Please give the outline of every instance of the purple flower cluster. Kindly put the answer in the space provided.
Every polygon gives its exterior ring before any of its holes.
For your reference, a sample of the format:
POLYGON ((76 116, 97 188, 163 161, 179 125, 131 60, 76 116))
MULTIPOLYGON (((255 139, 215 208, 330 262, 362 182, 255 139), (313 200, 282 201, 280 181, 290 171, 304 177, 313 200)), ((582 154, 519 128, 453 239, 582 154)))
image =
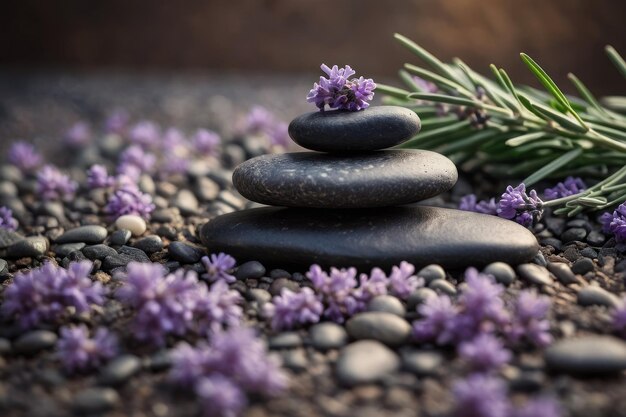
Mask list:
POLYGON ((497 215, 497 210, 498 206, 494 198, 487 200, 482 200, 478 201, 476 195, 470 194, 461 198, 459 206, 460 211, 461 210, 474 212, 493 215, 497 215))
POLYGON ((117 134, 123 134, 127 128, 128 124, 130 118, 127 112, 123 110, 116 110, 109 114, 104 124, 104 128, 106 133, 117 134))
POLYGON ((321 76, 319 82, 314 84, 307 97, 307 102, 313 102, 319 109, 323 111, 327 105, 332 109, 340 109, 352 111, 357 111, 369 107, 369 103, 373 98, 376 85, 372 79, 364 79, 363 77, 350 79, 349 78, 357 73, 348 65, 341 69, 336 65, 331 68, 322 63, 321 69, 327 74, 329 78, 321 76))
POLYGON ((602 215, 600 219, 603 225, 603 231, 614 235, 617 245, 618 250, 626 251, 626 201, 617 207, 612 213, 607 212, 602 215))
POLYGON ((538 196, 535 190, 531 190, 527 195, 525 185, 523 183, 514 188, 509 185, 498 203, 497 212, 498 216, 515 221, 525 227, 529 227, 539 221, 543 213, 543 202, 538 196))
POLYGON ((105 363, 110 359, 117 355, 119 349, 117 337, 105 328, 98 328, 92 337, 90 337, 88 328, 83 324, 78 326, 68 327, 62 327, 60 330, 60 338, 57 344, 57 354, 66 371, 70 373, 95 369, 105 363))
POLYGON ((221 137, 215 132, 205 129, 198 129, 192 137, 191 140, 194 151, 204 156, 217 156, 219 152, 218 152, 221 141, 221 137))
POLYGON ((32 144, 22 141, 15 141, 10 147, 8 153, 8 161, 25 173, 33 170, 40 166, 43 160, 42 156, 37 152, 32 144))
POLYGON ((151 121, 144 120, 139 122, 132 126, 129 132, 129 138, 132 143, 145 147, 149 147, 153 146, 159 142, 161 136, 161 132, 159 126, 155 123, 151 121))
POLYGON ((184 342, 179 343, 172 353, 172 365, 169 376, 170 381, 179 386, 193 388, 200 402, 203 415, 207 417, 229 417, 238 415, 247 404, 247 394, 270 396, 278 395, 287 388, 287 377, 280 368, 279 362, 273 357, 269 356, 265 345, 262 340, 256 337, 252 329, 242 327, 222 332, 217 332, 212 336, 210 344, 204 344, 194 347, 184 342))
MULTIPOLYGON (((497 363, 504 354, 496 344, 475 339, 484 334, 499 334, 509 343, 514 344, 526 341, 538 346, 545 346, 551 342, 551 336, 549 332, 549 323, 546 318, 550 305, 549 299, 529 291, 522 291, 508 310, 501 295, 505 289, 493 280, 492 276, 478 273, 477 269, 469 268, 465 274, 465 285, 456 304, 446 295, 441 295, 428 299, 417 308, 421 318, 413 323, 414 338, 422 342, 434 342, 440 345, 458 344, 464 341, 470 341, 491 350, 484 355, 491 355, 491 360, 497 363), (512 315, 507 311, 512 308, 512 315)), ((459 352, 470 352, 466 349, 459 352)))
POLYGON ((276 116, 262 106, 253 106, 245 117, 241 129, 244 134, 261 135, 268 139, 270 147, 276 147, 280 149, 288 147, 291 141, 288 132, 288 125, 274 117, 276 116))
POLYGON ((116 218, 123 215, 130 214, 138 215, 144 218, 148 219, 155 206, 152 202, 152 197, 148 194, 142 192, 135 183, 127 181, 119 181, 119 183, 109 197, 106 205, 104 211, 111 216, 116 218))
POLYGON ((65 142, 68 145, 72 147, 82 147, 88 144, 92 137, 92 133, 89 124, 83 121, 80 121, 71 126, 66 132, 64 136, 65 142))
POLYGON ((168 275, 164 267, 158 264, 132 262, 128 265, 126 276, 121 276, 125 283, 116 293, 116 297, 122 302, 136 311, 132 324, 134 338, 138 340, 148 342, 158 346, 164 345, 168 335, 181 336, 189 332, 206 335, 214 332, 225 326, 237 326, 241 320, 242 310, 239 305, 242 299, 238 292, 230 290, 224 281, 219 281, 213 284, 210 289, 203 283, 199 281, 196 272, 180 270, 168 275))
POLYGON ((13 211, 8 208, 4 206, 0 206, 0 228, 11 231, 15 231, 18 226, 18 222, 13 216, 13 211))
POLYGON ((280 295, 274 296, 271 303, 265 303, 263 307, 263 315, 271 320, 271 325, 272 329, 277 331, 285 329, 291 329, 299 325, 319 322, 321 316, 324 310, 324 306, 315 294, 312 289, 305 287, 298 292, 294 292, 286 288, 282 289, 280 295))
POLYGON ((545 188, 544 193, 545 198, 549 200, 566 197, 572 195, 577 194, 585 190, 587 187, 581 178, 568 176, 563 182, 557 183, 555 187, 551 188, 545 188))
POLYGON ((484 372, 497 369, 510 361, 512 357, 511 352, 505 348, 501 340, 492 334, 486 333, 481 333, 472 340, 461 342, 458 347, 458 353, 461 358, 468 363, 473 370, 484 372))
POLYGON ((156 157, 151 153, 147 152, 140 146, 136 145, 132 145, 122 152, 119 159, 118 173, 128 174, 128 167, 135 167, 134 171, 137 171, 141 173, 150 173, 155 165, 156 163, 156 157))
POLYGON ((61 318, 71 306, 77 314, 89 311, 91 305, 102 305, 104 301, 104 289, 99 282, 93 282, 89 277, 93 264, 89 261, 71 262, 66 270, 50 262, 46 262, 43 266, 24 273, 17 274, 12 282, 4 291, 4 301, 1 307, 4 316, 16 318, 23 329, 36 327, 42 322, 52 323, 61 318))
POLYGON ((45 200, 58 200, 56 199, 68 200, 73 197, 79 185, 68 176, 62 173, 55 167, 51 165, 46 165, 37 172, 37 193, 45 200))
POLYGON ((202 278, 204 278, 211 282, 222 280, 228 283, 232 283, 236 281, 236 279, 232 274, 234 268, 236 264, 236 260, 229 255, 220 252, 220 253, 202 257, 201 261, 208 273, 202 275, 202 278))
POLYGON ((115 183, 115 178, 108 175, 108 171, 104 165, 95 164, 90 167, 87 171, 87 183, 88 187, 92 189, 105 188, 112 187, 115 183))

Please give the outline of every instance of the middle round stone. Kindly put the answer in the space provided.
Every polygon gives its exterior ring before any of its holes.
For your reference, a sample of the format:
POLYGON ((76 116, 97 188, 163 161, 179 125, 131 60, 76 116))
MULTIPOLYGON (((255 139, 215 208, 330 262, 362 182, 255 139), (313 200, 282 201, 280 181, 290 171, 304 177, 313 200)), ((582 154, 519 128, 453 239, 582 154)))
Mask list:
POLYGON ((324 154, 315 152, 290 153, 275 155, 265 155, 251 159, 238 166, 233 175, 234 186, 244 197, 261 204, 292 207, 328 208, 365 208, 390 206, 414 203, 437 195, 450 189, 459 177, 455 165, 447 158, 434 152, 419 150, 385 150, 345 155, 324 154))

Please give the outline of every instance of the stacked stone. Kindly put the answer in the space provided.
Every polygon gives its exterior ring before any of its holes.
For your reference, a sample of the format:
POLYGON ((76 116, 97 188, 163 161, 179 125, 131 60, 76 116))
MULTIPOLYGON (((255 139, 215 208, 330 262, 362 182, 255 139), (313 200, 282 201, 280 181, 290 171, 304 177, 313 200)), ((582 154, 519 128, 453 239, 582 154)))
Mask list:
POLYGON ((269 265, 306 267, 314 263, 327 267, 355 266, 363 269, 373 266, 388 267, 405 260, 418 266, 435 263, 452 268, 501 261, 515 264, 530 260, 538 250, 537 241, 531 233, 516 223, 490 216, 442 208, 408 205, 436 196, 450 189, 457 181, 457 169, 450 160, 437 153, 421 150, 385 149, 404 143, 420 131, 420 119, 412 110, 394 106, 379 106, 356 112, 330 111, 309 113, 295 118, 289 126, 289 134, 297 144, 315 152, 300 152, 261 156, 244 162, 233 173, 233 183, 237 190, 249 200, 274 207, 257 208, 223 215, 207 223, 202 230, 202 239, 209 250, 227 252, 240 261, 256 259, 269 265))

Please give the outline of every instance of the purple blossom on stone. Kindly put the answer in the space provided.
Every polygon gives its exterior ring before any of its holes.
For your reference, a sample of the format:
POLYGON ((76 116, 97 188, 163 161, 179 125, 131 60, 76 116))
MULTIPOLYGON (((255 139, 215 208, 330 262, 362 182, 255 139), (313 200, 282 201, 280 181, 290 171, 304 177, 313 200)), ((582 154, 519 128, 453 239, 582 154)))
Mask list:
POLYGON ((70 127, 66 132, 64 136, 65 142, 68 145, 74 147, 81 147, 86 145, 91 141, 92 135, 91 128, 89 124, 83 121, 79 121, 70 127))
POLYGON ((405 261, 402 261, 399 266, 393 266, 390 274, 388 278, 389 286, 389 293, 401 299, 405 299, 416 289, 424 285, 424 281, 422 278, 418 278, 415 274, 415 267, 411 264, 405 261))
POLYGON ((13 217, 13 213, 11 209, 10 209, 5 206, 0 206, 0 228, 10 231, 15 231, 18 226, 18 221, 13 217))
POLYGON ((545 198, 549 200, 566 197, 572 195, 577 194, 585 190, 587 187, 583 180, 581 178, 568 176, 563 182, 557 183, 555 187, 551 188, 545 188, 544 193, 545 198))
POLYGON ((79 371, 84 371, 97 368, 115 356, 119 350, 117 337, 105 328, 98 328, 92 337, 89 336, 89 331, 85 325, 81 325, 69 327, 62 327, 60 330, 60 338, 57 344, 57 352, 63 366, 67 372, 72 373, 79 371))
POLYGON ((456 338, 456 324, 458 313, 456 306, 454 306, 449 296, 445 295, 438 295, 438 296, 427 299, 423 304, 419 305, 417 310, 420 314, 421 318, 413 322, 413 334, 415 339, 420 342, 428 342, 432 341, 440 345, 445 345, 453 343, 456 338))
POLYGON ((518 409, 513 413, 513 417, 563 417, 563 411, 559 403, 555 399, 547 397, 541 397, 539 398, 534 398, 529 400, 525 405, 518 409))
POLYGON ((622 337, 626 339, 626 297, 622 299, 622 300, 620 305, 612 311, 611 315, 612 321, 612 326, 615 331, 622 337))
POLYGON ((459 206, 460 211, 461 210, 474 212, 493 215, 497 215, 497 204, 494 198, 487 200, 482 200, 478 201, 476 196, 472 193, 461 198, 459 206))
POLYGON ((65 175, 52 165, 46 165, 37 172, 37 193, 45 200, 58 200, 56 199, 68 200, 73 197, 79 185, 75 181, 71 180, 69 176, 65 175))
POLYGON ((32 144, 22 141, 17 141, 12 143, 8 151, 8 161, 22 171, 27 172, 31 171, 40 166, 43 160, 42 156, 37 152, 32 144))
POLYGON ((126 130, 130 118, 127 112, 123 110, 116 110, 111 113, 106 119, 104 128, 107 133, 122 134, 126 130))
POLYGON ((236 279, 232 274, 236 264, 236 260, 229 255, 220 252, 220 253, 202 257, 201 261, 205 268, 207 273, 201 276, 211 282, 219 280, 223 280, 228 283, 232 283, 236 281, 236 279))
POLYGON ((550 324, 547 318, 551 303, 549 297, 537 294, 534 290, 523 290, 519 294, 513 306, 513 314, 510 325, 506 332, 509 340, 515 343, 525 340, 539 347, 544 347, 548 345, 552 342, 552 337, 550 333, 550 324))
POLYGON ((455 402, 455 417, 509 417, 512 410, 507 398, 507 388, 505 383, 501 379, 485 374, 471 374, 465 379, 457 381, 453 386, 453 394, 455 402))
POLYGON ((194 134, 191 139, 192 146, 196 153, 206 157, 211 156, 217 156, 218 154, 219 147, 221 143, 221 137, 215 132, 205 129, 198 129, 194 134))
POLYGON ((314 84, 307 97, 307 102, 313 102, 322 112, 327 105, 330 108, 340 109, 352 111, 357 111, 369 107, 369 103, 373 98, 376 85, 372 79, 358 78, 348 79, 356 72, 348 65, 341 69, 336 65, 331 68, 322 63, 321 68, 328 76, 328 78, 321 76, 319 82, 314 84))
POLYGON ((458 353, 460 357, 468 363, 473 370, 482 372, 496 370, 510 361, 512 356, 510 351, 504 348, 503 344, 494 334, 483 333, 478 335, 472 340, 461 342, 458 347, 458 353))
POLYGON ((294 292, 286 288, 282 288, 280 295, 274 296, 270 303, 265 303, 263 307, 263 315, 271 320, 271 328, 276 331, 293 329, 296 325, 300 325, 319 322, 320 317, 323 313, 324 307, 315 294, 312 289, 305 287, 298 292, 294 292))
POLYGON ((17 319, 21 327, 25 329, 36 327, 42 322, 54 322, 58 320, 72 307, 76 314, 80 314, 89 311, 91 305, 102 305, 104 301, 104 289, 99 282, 93 282, 89 277, 93 265, 91 261, 71 262, 67 270, 47 261, 40 267, 27 272, 17 274, 12 282, 4 291, 4 301, 1 306, 1 310, 4 316, 17 319))
POLYGON ((129 214, 135 214, 147 219, 150 217, 150 213, 156 208, 152 201, 152 197, 148 194, 141 192, 135 183, 123 181, 113 192, 109 197, 106 205, 104 211, 111 216, 116 218, 122 215, 129 214))
POLYGON ((543 202, 538 196, 535 190, 531 190, 527 195, 525 185, 523 183, 514 188, 509 185, 498 203, 497 213, 500 217, 512 220, 528 228, 539 221, 543 213, 543 202))
POLYGON ((107 168, 103 165, 95 164, 90 167, 87 172, 87 183, 88 187, 92 189, 105 188, 112 187, 115 183, 115 178, 108 175, 107 168))
POLYGON ((133 126, 130 130, 129 134, 129 138, 132 143, 145 147, 153 147, 157 145, 161 137, 160 127, 155 123, 151 121, 144 120, 139 122, 133 126))
POLYGON ((617 207, 612 213, 608 212, 603 214, 600 219, 603 225, 603 231, 614 235, 617 249, 621 251, 626 251, 626 201, 617 207))
POLYGON ((229 378, 217 373, 199 380, 195 387, 195 392, 200 401, 203 417, 236 417, 242 412, 247 403, 247 397, 240 387, 229 378))

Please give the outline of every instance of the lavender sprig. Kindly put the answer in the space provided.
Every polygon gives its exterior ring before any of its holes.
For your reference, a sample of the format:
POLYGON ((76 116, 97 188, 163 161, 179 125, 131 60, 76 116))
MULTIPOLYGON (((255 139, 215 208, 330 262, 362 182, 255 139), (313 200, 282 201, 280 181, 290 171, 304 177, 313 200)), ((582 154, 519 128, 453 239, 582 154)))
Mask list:
POLYGON ((60 338, 57 344, 57 352, 63 366, 68 373, 83 371, 97 368, 104 363, 115 356, 119 350, 118 341, 116 336, 105 328, 99 328, 94 332, 93 337, 89 337, 89 331, 85 325, 81 325, 72 327, 62 327, 60 330, 60 338))
POLYGON ((328 78, 321 76, 319 82, 314 84, 307 97, 307 101, 315 104, 322 112, 326 106, 332 109, 339 109, 353 111, 358 111, 369 107, 369 103, 373 98, 376 85, 372 79, 357 78, 349 79, 351 76, 355 75, 355 71, 348 65, 343 68, 338 68, 337 64, 331 68, 322 63, 321 68, 328 76, 328 78))

